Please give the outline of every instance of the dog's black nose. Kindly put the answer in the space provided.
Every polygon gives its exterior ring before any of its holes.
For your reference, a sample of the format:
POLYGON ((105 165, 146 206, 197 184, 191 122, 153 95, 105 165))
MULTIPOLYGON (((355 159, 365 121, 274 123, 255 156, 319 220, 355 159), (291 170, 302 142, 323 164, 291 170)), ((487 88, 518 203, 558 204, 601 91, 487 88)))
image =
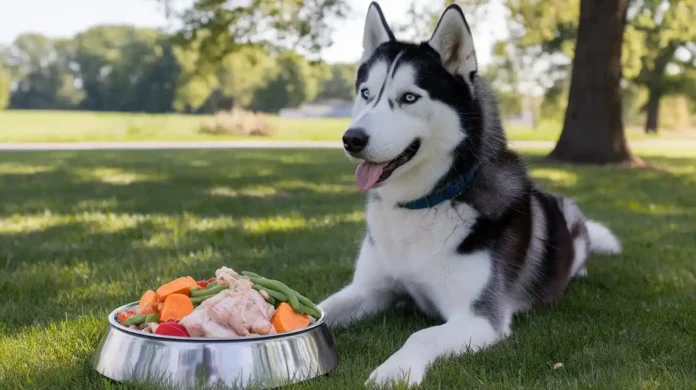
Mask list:
POLYGON ((363 129, 359 128, 349 128, 344 134, 342 138, 345 150, 351 153, 358 153, 365 149, 368 142, 369 137, 363 129))

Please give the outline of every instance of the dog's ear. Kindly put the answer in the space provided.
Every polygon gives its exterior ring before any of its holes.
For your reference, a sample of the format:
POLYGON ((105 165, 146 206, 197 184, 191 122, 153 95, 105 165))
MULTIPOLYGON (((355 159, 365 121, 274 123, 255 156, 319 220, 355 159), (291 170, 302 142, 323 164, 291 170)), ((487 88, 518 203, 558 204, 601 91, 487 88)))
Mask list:
POLYGON ((378 46, 385 42, 396 40, 388 25, 380 7, 376 2, 372 2, 369 7, 366 18, 363 39, 363 54, 361 62, 366 61, 374 52, 378 46))
POLYGON ((429 41, 429 45, 439 53, 444 66, 450 73, 461 75, 470 86, 473 85, 473 80, 475 75, 478 70, 477 60, 471 32, 468 24, 461 8, 457 5, 453 4, 446 8, 439 21, 432 36, 429 41))

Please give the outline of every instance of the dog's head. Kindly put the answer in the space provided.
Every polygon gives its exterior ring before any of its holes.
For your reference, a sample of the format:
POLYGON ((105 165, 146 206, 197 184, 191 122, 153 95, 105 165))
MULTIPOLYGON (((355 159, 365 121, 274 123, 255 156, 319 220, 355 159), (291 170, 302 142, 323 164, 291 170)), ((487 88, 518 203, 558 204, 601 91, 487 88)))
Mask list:
POLYGON ((357 72, 355 85, 356 93, 351 124, 343 136, 344 149, 349 158, 361 162, 356 172, 356 185, 365 191, 375 188, 390 189, 404 197, 421 196, 423 191, 428 191, 451 170, 460 154, 470 151, 470 157, 459 157, 475 162, 478 152, 472 147, 481 140, 483 112, 479 101, 480 96, 477 60, 472 35, 462 10, 456 5, 450 6, 444 11, 430 39, 420 43, 399 42, 390 29, 379 6, 373 2, 367 13, 363 39, 363 55, 357 72))

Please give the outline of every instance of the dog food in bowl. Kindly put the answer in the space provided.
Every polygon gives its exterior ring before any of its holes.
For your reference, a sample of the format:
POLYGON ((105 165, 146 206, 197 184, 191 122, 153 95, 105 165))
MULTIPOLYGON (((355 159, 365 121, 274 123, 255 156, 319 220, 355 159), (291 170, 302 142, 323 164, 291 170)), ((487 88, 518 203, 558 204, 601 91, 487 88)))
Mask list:
POLYGON ((222 267, 210 279, 198 281, 189 276, 181 277, 159 286, 156 290, 148 290, 142 296, 136 308, 117 312, 117 320, 122 325, 141 332, 170 337, 239 338, 290 332, 304 328, 315 322, 322 314, 310 300, 280 281, 268 279, 251 272, 243 272, 239 274, 230 268, 222 267))

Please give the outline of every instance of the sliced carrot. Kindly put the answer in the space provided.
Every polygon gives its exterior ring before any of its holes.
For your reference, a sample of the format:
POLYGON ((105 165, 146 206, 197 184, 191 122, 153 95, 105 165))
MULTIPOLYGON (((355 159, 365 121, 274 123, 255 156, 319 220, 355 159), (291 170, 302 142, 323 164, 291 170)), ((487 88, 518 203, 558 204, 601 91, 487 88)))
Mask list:
POLYGON ((118 313, 118 319, 121 324, 124 324, 127 319, 134 315, 134 313, 121 311, 119 312, 118 313))
POLYGON ((177 293, 180 294, 184 294, 188 296, 190 292, 189 289, 194 286, 198 286, 196 280, 189 276, 185 277, 181 277, 160 286, 156 291, 159 296, 164 300, 168 295, 177 293))
POLYGON ((178 321, 185 316, 191 313, 194 309, 193 305, 190 299, 186 294, 174 293, 168 295, 164 300, 160 313, 160 322, 163 323, 172 320, 178 321))
POLYGON ((288 303, 283 302, 276 308, 276 312, 271 321, 278 333, 287 332, 294 330, 303 328, 309 325, 310 321, 309 316, 296 313, 288 303))
POLYGON ((158 305, 161 301, 161 299, 157 293, 151 290, 149 290, 144 293, 139 302, 139 310, 140 314, 151 314, 159 312, 158 305))

